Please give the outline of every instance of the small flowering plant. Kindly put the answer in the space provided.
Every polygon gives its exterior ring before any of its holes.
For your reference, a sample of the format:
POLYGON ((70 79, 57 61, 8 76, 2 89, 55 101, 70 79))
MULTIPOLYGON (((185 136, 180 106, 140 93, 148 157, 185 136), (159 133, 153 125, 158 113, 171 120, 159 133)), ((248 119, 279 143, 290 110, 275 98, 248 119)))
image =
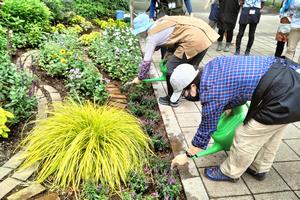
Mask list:
POLYGON ((111 18, 106 21, 106 20, 95 19, 93 20, 95 24, 99 26, 100 28, 104 30, 110 28, 114 28, 123 29, 128 28, 127 22, 126 24, 124 21, 120 20, 115 20, 111 18))
POLYGON ((122 83, 126 82, 130 80, 137 75, 138 70, 138 66, 141 60, 142 55, 139 47, 138 40, 135 36, 132 35, 129 28, 120 29, 113 27, 112 28, 108 28, 103 31, 101 38, 96 39, 91 45, 90 48, 89 53, 95 63, 100 64, 109 74, 112 78, 116 79, 121 80, 122 83))

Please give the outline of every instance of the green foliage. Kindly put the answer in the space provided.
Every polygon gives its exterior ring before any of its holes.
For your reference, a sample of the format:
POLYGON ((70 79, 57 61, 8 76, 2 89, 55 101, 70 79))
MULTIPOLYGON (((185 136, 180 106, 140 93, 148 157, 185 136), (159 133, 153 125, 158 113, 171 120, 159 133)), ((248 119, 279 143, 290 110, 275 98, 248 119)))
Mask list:
POLYGON ((84 184, 83 191, 83 196, 82 198, 86 200, 109 200, 108 195, 108 193, 107 190, 100 184, 97 189, 96 185, 93 182, 89 181, 88 181, 84 184))
POLYGON ((12 113, 9 112, 4 110, 4 109, 0 107, 0 137, 7 138, 8 138, 8 132, 10 131, 8 127, 5 125, 7 122, 9 118, 13 118, 14 117, 12 113))
POLYGON ((6 29, 4 29, 0 24, 0 54, 4 54, 6 52, 7 48, 7 40, 6 33, 6 29))
POLYGON ((62 0, 42 0, 42 2, 44 2, 51 12, 51 20, 55 22, 55 21, 59 21, 63 20, 64 14, 64 4, 62 0))
POLYGON ((143 132, 137 119, 123 110, 112 107, 100 106, 91 103, 79 104, 72 102, 68 102, 64 104, 58 104, 51 116, 38 122, 32 131, 22 144, 27 149, 24 155, 25 159, 23 166, 24 168, 37 164, 39 169, 37 181, 41 182, 51 175, 54 177, 53 186, 64 188, 71 186, 77 189, 82 181, 91 181, 97 185, 100 183, 109 187, 111 192, 119 190, 122 183, 128 182, 128 172, 133 171, 140 172, 150 152, 149 144, 150 140, 143 132))
POLYGON ((167 142, 162 138, 164 137, 157 135, 153 135, 155 136, 151 137, 152 143, 154 147, 154 150, 157 151, 165 151, 168 147, 169 149, 169 146, 167 142))
POLYGON ((0 12, 0 21, 1 25, 13 31, 13 42, 16 47, 35 47, 42 41, 44 32, 49 26, 50 12, 46 5, 38 0, 17 0, 19 1, 11 0, 6 0, 0 12))
POLYGON ((141 172, 140 173, 132 172, 128 175, 129 177, 129 181, 128 186, 137 194, 142 194, 146 192, 149 186, 148 187, 148 182, 147 182, 145 174, 141 172))
POLYGON ((124 29, 129 26, 128 25, 128 24, 121 20, 114 20, 111 18, 107 19, 109 20, 105 20, 95 19, 93 20, 95 24, 99 26, 101 29, 116 28, 120 29, 124 29))
POLYGON ((82 45, 87 46, 88 46, 94 41, 98 38, 100 38, 101 35, 100 32, 90 32, 92 33, 82 35, 79 39, 79 41, 82 45))
POLYGON ((120 80, 124 83, 130 80, 137 75, 139 62, 141 61, 141 53, 139 47, 138 39, 132 35, 129 28, 122 29, 114 28, 111 28, 103 30, 102 37, 97 39, 91 44, 89 52, 94 62, 100 64, 103 69, 105 69, 112 78, 120 80))
POLYGON ((69 95, 75 99, 88 99, 100 104, 105 103, 108 97, 102 78, 102 76, 97 69, 93 64, 83 60, 83 56, 81 48, 78 44, 78 38, 77 34, 60 34, 56 33, 50 40, 42 45, 41 50, 39 56, 39 66, 44 70, 51 76, 58 76, 64 79, 66 86, 69 90, 69 95))
POLYGON ((74 99, 79 96, 80 97, 84 99, 90 99, 99 104, 104 104, 108 98, 108 94, 105 89, 105 85, 103 83, 101 74, 98 71, 93 64, 89 63, 85 63, 82 61, 76 61, 76 63, 72 66, 75 67, 71 69, 66 73, 67 79, 65 80, 66 84, 66 87, 69 88, 69 92, 70 96, 74 99), (75 68, 77 63, 79 68, 75 68))
POLYGON ((27 120, 34 112, 37 106, 37 101, 35 97, 31 95, 32 85, 32 78, 29 74, 22 70, 18 70, 16 66, 10 62, 10 60, 7 55, 0 54, 0 106, 5 109, 14 114, 15 117, 11 120, 12 125, 13 124, 17 123, 22 120, 27 120))
POLYGON ((112 1, 102 0, 75 0, 76 4, 75 5, 75 11, 76 13, 85 17, 89 19, 102 18, 113 17, 114 15, 116 10, 125 9, 125 10, 129 10, 128 0, 116 0, 112 1))
POLYGON ((83 17, 79 15, 77 15, 73 17, 69 20, 69 24, 74 25, 78 25, 85 31, 91 30, 93 27, 92 23, 88 21, 83 17))

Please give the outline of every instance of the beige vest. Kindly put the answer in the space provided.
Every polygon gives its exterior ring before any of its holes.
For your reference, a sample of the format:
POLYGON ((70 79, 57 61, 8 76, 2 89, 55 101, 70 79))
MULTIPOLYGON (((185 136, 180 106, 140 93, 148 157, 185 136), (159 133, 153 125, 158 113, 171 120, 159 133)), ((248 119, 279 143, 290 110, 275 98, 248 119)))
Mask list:
POLYGON ((215 42, 219 37, 218 33, 213 30, 207 23, 200 19, 188 16, 166 16, 156 21, 154 27, 148 30, 148 35, 150 36, 161 31, 173 26, 176 26, 168 41, 163 45, 169 47, 177 47, 175 52, 175 56, 182 59, 185 52, 187 59, 189 59, 211 46, 213 42, 215 42))

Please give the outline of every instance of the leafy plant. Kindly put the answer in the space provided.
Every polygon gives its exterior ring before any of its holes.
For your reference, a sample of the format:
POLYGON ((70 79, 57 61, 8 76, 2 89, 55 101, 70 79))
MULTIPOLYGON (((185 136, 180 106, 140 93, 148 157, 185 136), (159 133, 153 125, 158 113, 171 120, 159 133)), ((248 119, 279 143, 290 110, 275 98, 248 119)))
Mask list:
POLYGON ((74 99, 79 95, 80 97, 85 99, 89 99, 99 104, 104 104, 108 98, 108 94, 105 89, 105 85, 103 83, 102 76, 98 71, 93 64, 89 63, 86 63, 82 61, 77 61, 73 66, 74 68, 70 69, 66 74, 67 78, 65 81, 66 83, 66 87, 69 88, 70 93, 69 91, 70 96, 74 99), (77 66, 79 67, 77 69, 76 66, 77 66))
POLYGON ((152 143, 155 151, 163 151, 167 149, 168 147, 169 149, 169 146, 167 142, 162 138, 164 137, 157 135, 153 135, 155 136, 151 137, 152 143))
POLYGON ((35 47, 42 41, 44 32, 48 29, 50 21, 50 12, 47 6, 39 0, 17 0, 19 1, 11 0, 5 0, 5 4, 1 7, 0 20, 0 24, 5 27, 8 28, 14 32, 13 38, 13 42, 16 47, 35 47))
POLYGON ((117 79, 124 83, 130 80, 137 75, 138 70, 138 66, 141 59, 141 53, 139 48, 138 39, 131 34, 129 28, 122 29, 114 28, 111 28, 103 30, 102 37, 97 39, 91 44, 90 48, 89 53, 95 63, 100 64, 103 69, 108 72, 108 73, 113 79, 117 79))
POLYGON ((104 30, 109 28, 113 28, 124 29, 128 27, 127 23, 124 22, 120 20, 115 20, 111 18, 107 20, 93 19, 95 20, 93 20, 95 24, 97 24, 100 28, 104 30))
POLYGON ((4 29, 0 24, 0 54, 5 54, 5 53, 7 49, 7 42, 6 33, 6 29, 4 29))
POLYGON ((146 192, 148 188, 148 183, 146 179, 145 174, 140 172, 141 173, 137 173, 133 171, 134 172, 130 172, 128 176, 129 176, 128 186, 137 194, 142 194, 146 192))
POLYGON ((4 124, 6 124, 9 118, 13 118, 14 117, 12 113, 9 112, 4 110, 4 109, 0 107, 0 137, 7 138, 8 138, 8 132, 11 130, 4 124))
POLYGON ((87 46, 89 45, 98 38, 100 38, 101 34, 100 32, 90 32, 92 33, 82 35, 79 39, 79 42, 83 45, 87 46))
POLYGON ((82 105, 71 102, 67 102, 64 104, 58 104, 51 116, 46 119, 38 121, 35 127, 27 138, 22 142, 22 146, 26 147, 25 160, 23 164, 23 168, 38 164, 39 171, 37 181, 42 182, 53 173, 54 177, 53 186, 64 188, 71 186, 78 188, 81 182, 89 180, 98 185, 100 183, 109 187, 112 192, 120 188, 121 184, 128 182, 128 173, 131 171, 141 171, 148 155, 151 151, 149 147, 149 139, 143 132, 137 119, 123 110, 112 107, 104 106, 99 106, 90 103, 86 103, 82 105))
POLYGON ((157 111, 150 109, 148 109, 144 111, 145 115, 144 113, 146 119, 153 121, 155 123, 159 122, 160 118, 160 116, 157 111))
POLYGON ((93 27, 92 23, 88 21, 83 17, 79 15, 77 15, 75 16, 69 20, 69 23, 72 25, 78 25, 85 31, 91 30, 93 27))
POLYGON ((9 57, 4 54, 0 54, 0 106, 6 110, 12 113, 15 117, 11 120, 11 124, 15 124, 22 120, 28 119, 34 112, 37 106, 37 101, 35 97, 31 95, 32 91, 32 83, 33 79, 29 74, 22 70, 17 68, 14 64, 11 63, 9 57))
POLYGON ((87 200, 109 200, 108 195, 108 191, 100 184, 97 188, 96 186, 93 182, 89 181, 88 181, 84 184, 83 191, 83 198, 87 200))

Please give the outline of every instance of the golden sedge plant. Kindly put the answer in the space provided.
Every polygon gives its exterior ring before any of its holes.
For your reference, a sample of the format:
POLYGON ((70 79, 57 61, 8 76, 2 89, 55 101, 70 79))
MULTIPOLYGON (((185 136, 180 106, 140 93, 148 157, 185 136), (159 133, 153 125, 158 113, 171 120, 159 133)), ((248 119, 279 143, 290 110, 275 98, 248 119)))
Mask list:
POLYGON ((8 133, 10 130, 6 125, 7 122, 9 118, 13 118, 15 116, 12 113, 7 111, 0 107, 0 137, 7 138, 8 138, 8 133))
POLYGON ((54 179, 52 186, 61 188, 72 187, 77 190, 81 183, 87 181, 91 181, 97 184, 101 183, 108 186, 112 192, 120 189, 121 184, 126 183, 128 171, 141 171, 151 150, 149 144, 150 139, 144 133, 138 120, 133 116, 123 110, 106 106, 98 106, 91 103, 79 104, 70 101, 63 104, 56 105, 55 110, 49 118, 38 121, 35 127, 29 135, 21 144, 26 147, 25 160, 22 166, 24 168, 37 164, 39 169, 37 179, 38 182, 42 182, 52 174, 54 179))

